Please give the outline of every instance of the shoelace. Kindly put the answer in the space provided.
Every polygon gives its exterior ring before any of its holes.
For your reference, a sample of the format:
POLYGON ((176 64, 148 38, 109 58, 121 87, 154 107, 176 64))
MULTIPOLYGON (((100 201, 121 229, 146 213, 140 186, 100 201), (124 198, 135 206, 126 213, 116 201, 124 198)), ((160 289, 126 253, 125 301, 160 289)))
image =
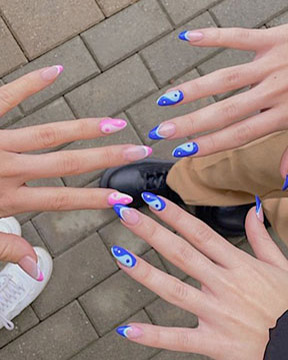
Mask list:
POLYGON ((146 190, 157 189, 159 189, 165 186, 166 182, 166 179, 168 174, 168 170, 166 171, 158 172, 156 171, 152 172, 148 172, 144 173, 145 182, 146 186, 146 190))
POLYGON ((24 288, 23 287, 18 285, 14 282, 13 281, 11 276, 7 275, 0 275, 0 284, 1 282, 0 289, 0 320, 6 329, 10 331, 14 329, 14 325, 12 321, 8 320, 4 315, 6 309, 11 305, 11 301, 17 301, 20 295, 24 292, 24 288))

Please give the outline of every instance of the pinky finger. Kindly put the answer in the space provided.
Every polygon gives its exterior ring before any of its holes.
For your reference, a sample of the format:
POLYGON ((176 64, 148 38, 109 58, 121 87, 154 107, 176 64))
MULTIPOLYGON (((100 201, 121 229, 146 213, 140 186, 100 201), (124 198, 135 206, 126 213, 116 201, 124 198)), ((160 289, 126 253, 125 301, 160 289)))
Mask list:
POLYGON ((207 354, 212 347, 218 346, 212 343, 211 339, 207 341, 204 336, 201 335, 199 329, 181 328, 174 328, 164 327, 147 324, 131 323, 131 324, 118 327, 116 332, 120 335, 134 342, 147 346, 174 351, 178 351, 192 353, 198 353, 211 356, 212 354, 207 354))

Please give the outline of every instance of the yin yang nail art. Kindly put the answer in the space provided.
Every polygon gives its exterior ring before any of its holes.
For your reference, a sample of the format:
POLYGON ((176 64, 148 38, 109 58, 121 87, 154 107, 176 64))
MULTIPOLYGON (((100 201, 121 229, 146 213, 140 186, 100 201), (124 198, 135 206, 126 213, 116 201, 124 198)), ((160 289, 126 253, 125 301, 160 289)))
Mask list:
POLYGON ((143 192, 141 195, 146 204, 147 204, 157 211, 161 211, 165 209, 166 205, 166 203, 159 197, 152 193, 147 192, 143 192))
POLYGON ((196 154, 199 150, 198 144, 194 142, 188 142, 177 147, 173 150, 172 155, 177 158, 187 157, 192 155, 196 154))
POLYGON ((286 191, 288 188, 288 175, 287 175, 285 180, 284 183, 283 188, 282 186, 282 191, 286 191))
POLYGON ((160 106, 169 106, 174 105, 181 102, 184 98, 184 95, 182 91, 180 90, 176 90, 167 93, 163 95, 157 100, 157 104, 160 106))
POLYGON ((127 126, 127 122, 124 120, 120 119, 116 119, 106 118, 107 119, 103 119, 100 123, 100 129, 102 133, 107 134, 114 133, 119 131, 123 129, 127 126))
POLYGON ((125 249, 121 247, 115 246, 114 245, 111 249, 111 252, 114 257, 123 265, 126 267, 131 268, 133 268, 136 264, 136 258, 129 252, 125 249))
POLYGON ((125 338, 128 338, 128 331, 132 330, 131 326, 121 326, 116 329, 116 330, 119 335, 125 338))
POLYGON ((130 196, 126 194, 118 192, 113 192, 113 193, 109 195, 108 200, 108 204, 113 206, 116 204, 122 204, 126 205, 131 203, 133 202, 133 198, 130 196))

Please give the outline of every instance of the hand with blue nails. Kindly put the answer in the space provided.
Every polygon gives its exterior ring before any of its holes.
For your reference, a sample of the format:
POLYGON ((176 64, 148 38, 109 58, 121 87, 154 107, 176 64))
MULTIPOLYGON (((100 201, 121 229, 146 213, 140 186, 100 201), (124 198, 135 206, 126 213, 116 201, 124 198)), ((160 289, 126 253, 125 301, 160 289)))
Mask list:
MULTIPOLYGON (((155 140, 185 138, 189 136, 194 136, 194 148, 198 150, 193 152, 188 156, 204 156, 218 152, 239 147, 261 137, 279 131, 288 129, 287 115, 288 111, 288 88, 287 84, 288 66, 288 40, 287 36, 288 25, 263 30, 234 28, 221 29, 217 28, 209 28, 182 32, 178 39, 186 41, 190 46, 205 47, 221 47, 254 52, 256 56, 252 62, 222 69, 170 89, 157 100, 159 106, 183 105, 207 97, 225 93, 249 87, 248 91, 242 92, 189 114, 165 121, 150 131, 149 137, 155 140)), ((288 173, 288 161, 286 163, 284 179, 288 173)), ((183 152, 183 156, 187 156, 187 152, 183 152)))
POLYGON ((217 360, 273 360, 288 359, 288 344, 285 331, 288 327, 288 261, 270 237, 263 223, 264 217, 260 199, 256 196, 256 207, 252 208, 247 216, 246 227, 247 236, 256 257, 254 257, 232 245, 202 222, 166 199, 150 193, 143 193, 142 197, 159 219, 175 230, 181 237, 172 232, 147 216, 134 209, 121 205, 115 205, 115 209, 125 227, 144 240, 170 262, 187 274, 201 283, 202 289, 195 288, 186 281, 181 281, 154 267, 125 249, 114 246, 111 250, 113 255, 118 261, 118 265, 130 276, 170 303, 198 316, 199 324, 197 328, 176 328, 138 323, 125 324, 117 329, 118 334, 132 341, 143 345, 175 351, 203 354, 217 360))

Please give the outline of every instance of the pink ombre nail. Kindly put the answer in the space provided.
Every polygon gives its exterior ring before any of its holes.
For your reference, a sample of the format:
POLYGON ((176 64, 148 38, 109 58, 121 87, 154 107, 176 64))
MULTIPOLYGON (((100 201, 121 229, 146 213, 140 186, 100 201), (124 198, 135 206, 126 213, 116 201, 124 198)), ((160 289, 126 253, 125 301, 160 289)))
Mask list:
POLYGON ((103 119, 100 123, 100 129, 102 133, 107 134, 114 133, 119 131, 123 129, 127 126, 127 122, 125 120, 119 119, 105 118, 107 119, 103 119))
POLYGON ((44 276, 41 270, 40 269, 39 265, 33 258, 29 256, 24 256, 18 263, 18 265, 30 276, 34 279, 40 282, 44 280, 44 276))
POLYGON ((133 198, 130 196, 126 194, 118 192, 113 192, 115 193, 110 194, 108 198, 108 204, 112 206, 113 206, 116 204, 128 205, 129 204, 133 202, 133 198))
POLYGON ((56 66, 52 66, 48 68, 47 68, 41 72, 41 76, 43 80, 48 81, 50 81, 56 78, 64 69, 65 68, 61 65, 54 65, 56 66))

